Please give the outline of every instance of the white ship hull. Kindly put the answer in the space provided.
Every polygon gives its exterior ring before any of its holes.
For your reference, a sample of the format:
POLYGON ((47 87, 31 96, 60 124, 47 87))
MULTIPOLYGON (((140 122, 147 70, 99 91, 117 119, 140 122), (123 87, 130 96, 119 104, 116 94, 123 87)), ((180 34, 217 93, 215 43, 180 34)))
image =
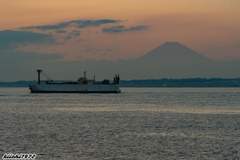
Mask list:
POLYGON ((38 74, 38 83, 35 85, 29 85, 29 90, 30 88, 31 93, 120 93, 121 91, 119 88, 119 75, 115 75, 113 84, 112 82, 111 84, 110 81, 105 79, 106 80, 100 81, 95 81, 95 77, 93 80, 89 79, 86 78, 86 72, 84 72, 84 77, 80 77, 77 81, 78 82, 71 82, 73 81, 60 83, 55 83, 51 80, 52 81, 43 81, 45 82, 40 81, 40 72, 41 74, 42 70, 37 70, 38 74))
POLYGON ((121 91, 118 84, 50 84, 43 83, 39 84, 33 85, 28 86, 32 93, 120 93, 121 91))
POLYGON ((32 85, 28 86, 32 93, 120 93, 121 91, 118 84, 46 84, 42 83, 40 84, 32 85))

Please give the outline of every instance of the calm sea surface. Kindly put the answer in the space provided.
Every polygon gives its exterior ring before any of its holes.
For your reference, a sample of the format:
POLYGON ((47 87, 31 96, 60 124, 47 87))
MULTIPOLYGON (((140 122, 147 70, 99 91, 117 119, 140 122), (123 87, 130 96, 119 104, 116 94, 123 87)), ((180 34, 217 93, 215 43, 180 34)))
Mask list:
POLYGON ((46 160, 53 159, 81 159, 85 160, 92 159, 138 159, 142 160, 149 159, 155 160, 158 159, 214 159, 219 160, 223 159, 236 160, 240 158, 240 88, 121 88, 122 93, 118 94, 31 94, 27 88, 0 88, 0 156, 2 157, 4 153, 37 153, 37 159, 42 159, 46 160))

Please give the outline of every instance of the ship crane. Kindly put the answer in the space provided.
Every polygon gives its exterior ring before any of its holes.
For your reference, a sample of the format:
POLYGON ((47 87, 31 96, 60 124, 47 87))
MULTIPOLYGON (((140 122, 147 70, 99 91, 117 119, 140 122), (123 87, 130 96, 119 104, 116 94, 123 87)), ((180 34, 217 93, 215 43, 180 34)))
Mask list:
POLYGON ((54 81, 52 79, 47 76, 45 72, 44 72, 40 69, 37 70, 38 76, 38 84, 42 83, 41 82, 40 77, 41 72, 49 81, 54 81))

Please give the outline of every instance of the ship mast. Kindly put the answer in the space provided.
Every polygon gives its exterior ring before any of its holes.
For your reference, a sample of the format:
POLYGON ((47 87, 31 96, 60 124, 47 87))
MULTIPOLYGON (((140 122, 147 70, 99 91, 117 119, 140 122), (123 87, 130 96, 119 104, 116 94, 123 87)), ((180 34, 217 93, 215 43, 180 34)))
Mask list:
POLYGON ((84 71, 84 77, 86 80, 86 71, 84 71))
POLYGON ((42 71, 43 70, 38 69, 40 70, 37 70, 38 74, 38 84, 40 84, 40 75, 42 71))

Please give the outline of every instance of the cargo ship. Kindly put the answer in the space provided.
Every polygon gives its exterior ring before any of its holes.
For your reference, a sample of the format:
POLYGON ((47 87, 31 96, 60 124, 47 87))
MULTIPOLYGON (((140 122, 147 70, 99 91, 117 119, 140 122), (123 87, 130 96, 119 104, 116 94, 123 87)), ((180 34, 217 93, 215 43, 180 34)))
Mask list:
POLYGON ((40 80, 40 76, 42 72, 42 70, 37 70, 38 76, 38 81, 36 85, 29 85, 29 90, 30 88, 31 93, 120 93, 121 91, 119 88, 119 83, 120 79, 119 75, 115 75, 113 81, 108 80, 106 79, 102 81, 95 81, 95 76, 94 79, 88 79, 86 76, 86 71, 84 72, 84 76, 79 78, 77 81, 69 81, 58 83, 55 82, 51 80, 42 81, 40 80))

